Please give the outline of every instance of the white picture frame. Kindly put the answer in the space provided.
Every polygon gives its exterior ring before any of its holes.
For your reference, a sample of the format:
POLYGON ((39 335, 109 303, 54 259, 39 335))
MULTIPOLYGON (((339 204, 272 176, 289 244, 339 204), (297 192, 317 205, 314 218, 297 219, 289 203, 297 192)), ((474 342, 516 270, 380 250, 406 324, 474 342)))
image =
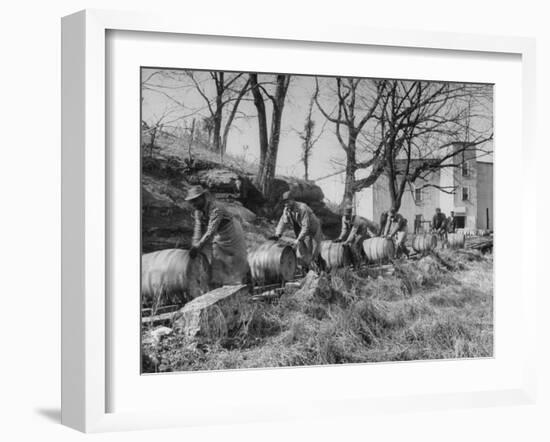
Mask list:
MULTIPOLYGON (((469 51, 482 55, 486 53, 513 54, 521 57, 522 89, 521 152, 524 169, 534 158, 535 44, 533 39, 408 31, 394 31, 319 24, 279 26, 275 23, 247 21, 215 22, 200 16, 182 26, 179 18, 166 15, 87 10, 63 18, 62 25, 62 343, 62 423, 78 430, 88 432, 195 425, 223 422, 244 422, 317 416, 360 415, 372 412, 486 406, 508 404, 533 403, 535 395, 535 362, 534 339, 525 339, 525 349, 519 357, 524 370, 520 383, 515 381, 501 388, 455 393, 444 391, 429 394, 345 397, 310 401, 307 406, 289 406, 285 409, 278 405, 259 407, 257 403, 235 404, 240 413, 221 407, 210 415, 199 408, 193 415, 184 409, 152 411, 108 412, 108 393, 112 387, 107 372, 110 357, 107 339, 110 313, 107 298, 109 256, 107 244, 111 240, 107 226, 109 202, 106 145, 107 92, 106 75, 106 33, 111 30, 294 41, 376 46, 408 49, 419 48, 442 51, 469 51)), ((529 265, 529 256, 536 256, 534 242, 523 241, 521 245, 521 317, 518 321, 526 336, 535 336, 536 296, 534 270, 529 265)), ((536 193, 527 189, 535 189, 535 177, 524 174, 525 180, 522 188, 523 224, 534 216, 536 193)), ((291 370, 286 370, 286 377, 294 376, 291 370)))

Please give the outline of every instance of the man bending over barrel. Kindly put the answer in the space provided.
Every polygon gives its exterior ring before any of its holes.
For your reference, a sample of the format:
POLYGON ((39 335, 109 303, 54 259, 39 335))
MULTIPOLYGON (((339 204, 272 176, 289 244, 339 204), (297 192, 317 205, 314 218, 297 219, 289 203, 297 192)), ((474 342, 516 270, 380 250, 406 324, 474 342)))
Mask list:
POLYGON ((441 212, 441 208, 436 208, 435 213, 432 219, 431 226, 432 232, 437 235, 442 242, 444 246, 447 238, 446 233, 446 229, 447 219, 445 214, 441 212))
POLYGON ((290 195, 290 191, 283 193, 284 209, 276 229, 275 235, 268 239, 279 240, 283 232, 287 226, 293 227, 296 237, 294 244, 298 259, 305 270, 308 270, 312 264, 316 265, 320 271, 325 269, 324 262, 320 254, 320 248, 323 237, 319 220, 307 204, 293 200, 290 195))
POLYGON ((378 226, 372 221, 357 215, 352 215, 352 207, 348 206, 344 209, 344 214, 342 218, 342 226, 340 236, 333 242, 342 242, 346 245, 350 246, 356 264, 366 257, 363 248, 363 243, 366 239, 377 236, 378 226))
POLYGON ((409 251, 405 244, 408 232, 407 221, 401 214, 397 213, 396 209, 393 208, 388 211, 382 213, 380 220, 380 225, 379 236, 380 236, 395 240, 396 250, 396 257, 400 256, 402 252, 409 256, 409 251))
POLYGON ((209 192, 200 186, 194 186, 189 191, 186 199, 194 207, 194 231, 190 253, 191 258, 195 258, 199 252, 205 253, 211 265, 212 275, 211 286, 216 286, 241 283, 245 280, 248 269, 246 245, 242 227, 239 221, 232 215, 218 202, 213 198, 209 192))

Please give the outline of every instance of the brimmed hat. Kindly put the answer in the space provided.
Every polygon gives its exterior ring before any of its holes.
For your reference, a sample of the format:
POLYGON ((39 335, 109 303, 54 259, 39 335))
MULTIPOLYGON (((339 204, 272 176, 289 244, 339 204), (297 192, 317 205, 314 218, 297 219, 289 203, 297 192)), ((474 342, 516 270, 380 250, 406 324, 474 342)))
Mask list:
POLYGON ((195 199, 206 193, 206 189, 199 185, 197 185, 190 188, 185 199, 186 201, 190 201, 195 199))

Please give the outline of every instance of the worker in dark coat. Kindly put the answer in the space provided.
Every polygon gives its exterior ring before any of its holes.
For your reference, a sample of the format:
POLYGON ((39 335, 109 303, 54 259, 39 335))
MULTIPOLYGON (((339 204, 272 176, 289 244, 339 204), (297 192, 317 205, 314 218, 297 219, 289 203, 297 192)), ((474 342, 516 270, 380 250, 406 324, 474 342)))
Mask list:
POLYGON ((445 214, 441 212, 441 208, 436 208, 435 213, 432 219, 431 228, 432 232, 436 234, 441 242, 444 247, 447 240, 447 218, 445 214))
POLYGON ((432 219, 431 226, 431 228, 434 233, 440 234, 446 231, 446 224, 447 218, 445 214, 441 212, 441 208, 436 208, 435 213, 432 219))
POLYGON ((294 231, 296 238, 293 244, 296 250, 298 260, 304 268, 309 269, 312 264, 318 265, 320 270, 325 269, 320 254, 321 243, 323 238, 320 221, 309 206, 302 202, 295 201, 292 197, 289 190, 283 194, 284 209, 281 217, 278 223, 275 234, 269 239, 276 240, 280 239, 286 227, 291 227, 294 231))
POLYGON ((240 222, 231 214, 206 190, 200 186, 194 186, 189 191, 186 200, 194 207, 194 230, 190 252, 191 258, 195 258, 199 252, 205 253, 211 265, 213 286, 242 283, 246 278, 248 271, 247 253, 244 233, 240 222))
POLYGON ((454 233, 456 232, 457 224, 457 220, 454 214, 454 211, 451 211, 446 223, 446 229, 447 233, 454 233))
POLYGON ((396 248, 395 249, 396 257, 399 257, 403 252, 408 258, 409 254, 409 251, 405 244, 407 239, 408 229, 407 220, 402 215, 398 213, 396 209, 394 208, 382 213, 380 219, 380 225, 379 236, 388 238, 394 240, 396 248))
POLYGON ((349 246, 352 252, 355 262, 358 263, 366 257, 363 248, 363 242, 367 239, 377 236, 379 228, 374 222, 366 218, 356 215, 352 215, 352 207, 346 207, 342 220, 341 232, 339 237, 334 242, 338 243, 341 242, 349 246))

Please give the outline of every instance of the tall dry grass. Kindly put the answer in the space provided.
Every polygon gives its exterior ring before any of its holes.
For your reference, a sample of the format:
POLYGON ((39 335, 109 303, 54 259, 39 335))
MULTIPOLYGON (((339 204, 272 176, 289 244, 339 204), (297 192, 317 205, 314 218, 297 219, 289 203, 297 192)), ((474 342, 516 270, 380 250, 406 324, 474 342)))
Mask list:
POLYGON ((206 370, 290 366, 456 358, 489 357, 493 355, 493 300, 492 257, 477 254, 471 255, 444 250, 438 259, 430 256, 415 261, 400 261, 393 276, 374 279, 368 276, 368 272, 342 269, 321 277, 310 291, 292 289, 271 303, 255 303, 252 314, 234 335, 223 340, 191 342, 175 335, 164 338, 158 346, 145 349, 144 371, 206 370))

